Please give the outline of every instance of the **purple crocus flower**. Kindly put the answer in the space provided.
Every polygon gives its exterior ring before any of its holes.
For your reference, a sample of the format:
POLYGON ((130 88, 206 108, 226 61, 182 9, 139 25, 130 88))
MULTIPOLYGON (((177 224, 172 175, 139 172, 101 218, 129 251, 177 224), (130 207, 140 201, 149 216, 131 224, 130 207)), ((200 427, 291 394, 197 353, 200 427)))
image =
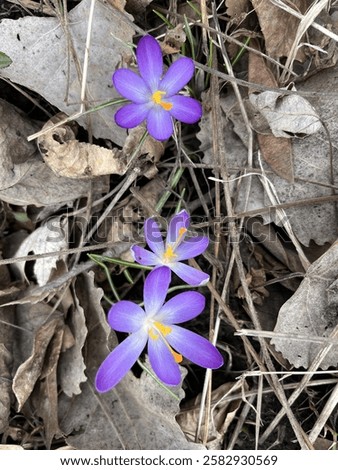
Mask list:
POLYGON ((144 228, 145 237, 148 245, 151 251, 139 246, 135 245, 130 248, 135 261, 143 265, 150 266, 167 266, 179 277, 185 282, 192 286, 200 286, 206 284, 209 280, 209 275, 201 271, 181 262, 199 255, 205 251, 210 240, 205 236, 201 236, 185 239, 189 225, 189 215, 184 209, 182 211, 173 216, 169 224, 166 240, 164 244, 159 227, 154 219, 149 218, 145 221, 144 228))
POLYGON ((145 36, 139 41, 136 52, 139 74, 124 68, 116 70, 113 76, 114 86, 121 95, 132 102, 119 109, 115 115, 115 121, 122 128, 134 128, 146 120, 148 133, 156 139, 161 141, 169 138, 173 133, 173 118, 188 124, 196 123, 202 117, 202 108, 200 103, 193 98, 177 94, 192 78, 194 71, 194 64, 190 58, 182 57, 174 62, 163 77, 163 60, 160 45, 152 36, 145 36))
POLYGON ((96 378, 96 387, 99 392, 103 393, 114 387, 126 374, 134 364, 142 352, 147 343, 150 363, 154 371, 161 381, 168 385, 178 385, 181 380, 179 365, 183 356, 202 367, 214 369, 223 365, 223 357, 216 348, 207 340, 199 335, 177 325, 192 319, 201 313, 205 305, 205 297, 198 292, 187 291, 179 294, 164 303, 170 282, 170 270, 166 267, 155 268, 147 277, 144 286, 144 309, 132 302, 123 300, 112 306, 108 315, 108 322, 113 329, 131 334, 118 345, 107 357, 99 368, 96 378))

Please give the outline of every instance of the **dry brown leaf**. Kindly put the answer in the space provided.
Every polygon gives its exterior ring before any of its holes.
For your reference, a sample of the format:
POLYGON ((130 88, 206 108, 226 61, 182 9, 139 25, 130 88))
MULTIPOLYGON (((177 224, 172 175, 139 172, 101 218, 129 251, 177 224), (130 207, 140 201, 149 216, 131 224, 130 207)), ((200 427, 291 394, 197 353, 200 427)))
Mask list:
MULTIPOLYGON (((265 132, 259 132, 256 128, 257 132, 257 138, 263 159, 268 163, 275 173, 290 182, 294 182, 294 175, 292 149, 292 145, 289 139, 275 136, 265 132)), ((278 86, 274 76, 261 55, 250 52, 249 55, 249 81, 267 86, 271 88, 278 86)), ((260 49, 257 41, 253 39, 251 46, 258 50, 260 49)))
POLYGON ((169 29, 166 33, 163 42, 161 43, 161 47, 164 54, 174 54, 180 52, 182 46, 186 40, 186 33, 185 35, 183 24, 178 24, 175 28, 169 29))
POLYGON ((125 7, 126 3, 126 0, 107 0, 107 1, 112 7, 117 9, 118 10, 122 12, 124 12, 125 7))
MULTIPOLYGON (((49 219, 47 223, 37 228, 29 235, 23 241, 14 256, 18 258, 27 256, 29 253, 38 254, 42 254, 61 251, 67 249, 68 245, 68 220, 63 217, 56 217, 52 219, 49 219)), ((37 283, 40 286, 47 284, 53 271, 56 267, 57 261, 64 258, 64 256, 51 256, 37 259, 33 268, 37 283)), ((25 270, 26 262, 16 262, 13 265, 18 271, 22 279, 26 279, 25 270)))
POLYGON ((17 369, 13 381, 13 390, 18 402, 18 409, 20 410, 30 396, 37 382, 41 376, 46 358, 46 354, 54 336, 61 329, 63 329, 63 320, 59 313, 52 314, 52 309, 49 305, 40 303, 38 306, 28 305, 17 307, 17 323, 20 328, 16 333, 16 339, 15 344, 16 350, 15 359, 17 363, 17 369))
POLYGON ((38 12, 45 15, 56 16, 56 13, 54 9, 45 2, 46 1, 42 2, 39 0, 6 0, 9 2, 31 10, 33 10, 33 12, 38 12))
POLYGON ((57 328, 48 347, 48 355, 46 355, 44 366, 41 373, 40 379, 32 394, 31 401, 33 407, 39 417, 42 418, 44 425, 44 434, 45 446, 49 450, 54 437, 62 436, 59 429, 58 420, 58 395, 57 368, 63 340, 64 328, 57 328))
MULTIPOLYGON (((225 383, 211 392, 211 410, 210 421, 208 424, 207 449, 220 449, 226 432, 231 423, 235 417, 237 411, 243 400, 236 399, 231 401, 231 394, 238 393, 242 385, 239 381, 235 383, 225 383)), ((176 418, 186 436, 190 441, 194 442, 199 419, 201 398, 201 393, 196 398, 187 402, 182 409, 176 418)), ((199 438, 203 441, 205 429, 205 424, 202 424, 199 438)))
MULTIPOLYGON (((251 0, 253 6, 256 12, 265 40, 265 47, 268 54, 273 58, 288 57, 293 45, 300 20, 274 5, 270 1, 264 0, 251 0)), ((293 0, 293 7, 303 14, 306 10, 309 3, 305 0, 293 0)), ((306 57, 302 48, 298 50, 296 58, 300 61, 304 61, 306 57)))
POLYGON ((4 100, 0 99, 0 162, 1 166, 0 179, 0 198, 1 196, 1 191, 13 186, 21 180, 30 169, 32 165, 32 160, 36 152, 36 145, 27 141, 27 136, 31 133, 36 131, 39 127, 37 124, 30 120, 17 108, 4 100))
MULTIPOLYGON (((0 433, 4 432, 8 425, 8 420, 10 413, 10 408, 13 395, 11 385, 13 361, 13 343, 14 329, 11 325, 13 324, 15 311, 13 307, 8 306, 6 307, 0 307, 0 378, 0 433)), ((10 274, 7 266, 0 266, 0 288, 5 289, 10 283, 10 274)), ((1 298, 1 303, 5 303, 9 297, 8 295, 1 298)))
POLYGON ((266 91, 261 93, 253 93, 248 97, 251 103, 266 119, 274 136, 291 138, 297 135, 301 137, 308 135, 314 134, 322 129, 322 124, 319 116, 315 109, 306 99, 301 96, 296 94, 290 95, 284 95, 280 92, 266 91))
MULTIPOLYGON (((83 288, 80 283, 77 283, 77 289, 75 289, 73 295, 74 299, 74 303, 67 315, 66 324, 68 326, 70 338, 68 340, 69 344, 66 349, 62 353, 58 365, 59 389, 63 391, 66 395, 70 397, 81 393, 80 384, 87 380, 85 373, 85 365, 83 355, 83 349, 88 331, 86 326, 84 310, 80 304, 77 296, 76 291, 83 288)), ((62 347, 65 348, 65 340, 62 347)))
MULTIPOLYGON (((313 341, 327 338, 338 324, 338 242, 335 242, 329 250, 310 266, 305 275, 304 279, 296 292, 280 309, 276 326, 274 330, 276 336, 270 341, 293 366, 307 368, 323 346, 329 344, 324 342, 320 343, 313 341), (278 334, 283 335, 278 338, 278 334)), ((336 342, 321 363, 320 368, 325 369, 331 366, 336 367, 338 363, 338 346, 336 342)))
POLYGON ((142 15, 142 17, 144 17, 146 10, 147 6, 154 0, 127 0, 127 6, 126 4, 127 11, 133 15, 137 16, 142 15))
MULTIPOLYGON (((69 178, 74 178, 91 179, 98 176, 113 174, 123 175, 127 169, 124 161, 119 150, 115 148, 111 150, 100 146, 84 142, 80 142, 76 139, 75 126, 65 124, 43 134, 38 139, 38 145, 43 158, 46 163, 56 175, 69 178)), ((47 129, 61 120, 66 116, 62 113, 49 120, 43 127, 43 130, 47 129)))
MULTIPOLYGON (((87 195, 91 189, 91 185, 89 181, 78 180, 56 176, 41 159, 35 143, 27 143, 27 136, 38 129, 36 123, 30 121, 14 106, 0 99, 0 165, 2 169, 0 173, 0 199, 14 205, 26 205, 45 206, 69 203, 80 197, 87 195)), ((95 179, 94 191, 99 193, 107 191, 109 181, 104 177, 95 179)))
MULTIPOLYGON (((135 128, 131 129, 123 147, 122 152, 123 156, 126 157, 127 161, 134 160, 141 156, 145 156, 147 161, 148 160, 154 165, 159 161, 164 152, 165 148, 164 143, 155 139, 148 134, 141 146, 139 146, 145 131, 145 127, 142 125, 135 128)), ((143 174, 148 177, 147 172, 143 174)))
POLYGON ((226 0, 226 5, 227 9, 226 14, 230 17, 231 21, 237 20, 238 22, 244 19, 251 7, 249 0, 226 0))

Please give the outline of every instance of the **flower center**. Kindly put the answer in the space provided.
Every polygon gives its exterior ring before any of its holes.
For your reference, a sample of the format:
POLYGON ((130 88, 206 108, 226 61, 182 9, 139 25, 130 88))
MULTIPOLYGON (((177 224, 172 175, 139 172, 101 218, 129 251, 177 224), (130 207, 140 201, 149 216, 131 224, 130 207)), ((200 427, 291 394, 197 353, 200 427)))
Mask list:
POLYGON ((162 96, 163 98, 166 94, 166 92, 158 90, 153 93, 151 98, 154 103, 159 105, 162 106, 163 109, 167 111, 171 110, 173 106, 173 104, 168 102, 162 101, 162 96))
POLYGON ((175 254, 175 250, 181 241, 183 236, 187 231, 186 227, 181 227, 178 232, 178 236, 176 241, 172 244, 168 244, 164 253, 163 256, 165 263, 169 263, 174 261, 173 260, 178 256, 175 254))
POLYGON ((165 338, 172 330, 172 328, 161 323, 156 321, 154 321, 150 327, 148 329, 148 333, 149 337, 153 340, 158 340, 160 337, 164 342, 166 346, 167 346, 174 358, 175 362, 180 363, 183 359, 182 355, 174 351, 169 344, 165 338))

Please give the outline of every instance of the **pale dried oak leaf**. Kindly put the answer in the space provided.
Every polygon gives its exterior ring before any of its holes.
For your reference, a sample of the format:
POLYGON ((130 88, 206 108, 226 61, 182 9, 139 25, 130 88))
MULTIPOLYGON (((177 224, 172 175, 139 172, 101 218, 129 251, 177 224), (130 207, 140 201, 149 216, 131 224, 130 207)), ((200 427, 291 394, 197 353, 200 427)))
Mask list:
MULTIPOLYGON (((277 335, 282 333, 283 337, 274 337, 271 342, 293 366, 308 368, 321 349, 329 344, 324 341, 320 344, 317 340, 328 338, 338 324, 338 242, 335 242, 328 251, 312 264, 306 273, 305 277, 295 294, 283 305, 279 312, 278 319, 274 331, 277 335)), ((336 337, 335 342, 321 363, 320 368, 325 369, 338 366, 338 343, 336 337)))
MULTIPOLYGON (((16 20, 4 19, 1 23, 1 50, 12 58, 11 66, 0 70, 0 75, 37 93, 66 114, 71 115, 79 111, 81 99, 81 79, 77 72, 78 68, 74 60, 72 48, 81 70, 83 65, 91 0, 84 0, 68 13, 67 33, 58 18, 52 18, 27 16, 16 20)), ((122 55, 131 52, 127 44, 132 42, 134 30, 130 17, 109 5, 106 1, 102 0, 95 3, 90 45, 87 82, 87 96, 88 108, 120 97, 112 85, 112 74, 120 62, 122 55)), ((107 107, 76 120, 84 127, 90 129, 95 137, 109 139, 121 146, 127 133, 114 123, 114 107, 107 107)))

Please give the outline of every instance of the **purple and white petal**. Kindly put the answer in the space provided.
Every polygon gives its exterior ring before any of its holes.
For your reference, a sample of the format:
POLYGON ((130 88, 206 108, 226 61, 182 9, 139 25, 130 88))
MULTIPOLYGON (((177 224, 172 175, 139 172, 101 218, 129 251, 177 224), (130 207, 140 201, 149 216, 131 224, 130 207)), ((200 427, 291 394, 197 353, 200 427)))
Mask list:
POLYGON ((166 337, 170 345, 178 352, 191 361, 202 367, 214 369, 221 367, 224 361, 222 356, 216 348, 206 339, 199 335, 179 326, 173 325, 172 330, 166 337))
POLYGON ((108 315, 108 322, 113 330, 122 332, 131 333, 138 331, 139 329, 143 327, 146 316, 144 310, 138 305, 130 301, 123 300, 118 302, 110 308, 108 315))
POLYGON ((198 292, 186 291, 175 296, 165 303, 158 313, 154 318, 155 321, 169 325, 186 322, 198 316, 203 310, 205 306, 205 297, 198 292))
POLYGON ((147 118, 147 129, 150 135, 157 140, 162 141, 167 140, 173 133, 173 123, 172 118, 170 112, 166 111, 161 106, 155 105, 150 109, 147 118))
POLYGON ((209 243, 209 238, 205 236, 201 236, 197 237, 191 237, 187 239, 176 248, 175 253, 177 256, 176 261, 186 260, 197 256, 204 252, 207 248, 209 243))
POLYGON ((186 232, 189 226, 190 221, 190 217, 186 210, 182 210, 171 218, 168 229, 166 243, 169 244, 175 244, 178 240, 179 237, 181 242, 185 238, 186 232), (181 230, 182 234, 180 235, 181 230), (180 229, 184 229, 183 231, 180 229))
POLYGON ((161 48, 158 42, 152 36, 148 35, 141 38, 137 46, 136 53, 139 70, 142 77, 152 93, 158 90, 158 86, 163 72, 163 60, 161 48))
POLYGON ((162 306, 165 300, 171 279, 171 272, 169 268, 164 266, 154 268, 146 278, 144 285, 144 306, 146 314, 151 317, 155 316, 158 312, 162 306))
POLYGON ((161 81, 159 85, 159 89, 165 91, 168 97, 172 96, 179 92, 191 79, 194 73, 194 64, 192 59, 185 57, 181 57, 172 64, 161 81))
POLYGON ((147 243, 150 248, 157 256, 162 257, 164 250, 164 245, 162 237, 160 228, 156 221, 152 218, 147 218, 144 225, 144 230, 145 236, 147 243))
POLYGON ((196 287, 205 285, 209 280, 209 275, 201 271, 186 264, 180 262, 170 263, 170 267, 172 271, 186 283, 192 286, 196 287))
POLYGON ((146 104, 137 104, 132 103, 125 105, 121 108, 115 113, 115 121, 118 126, 125 128, 134 128, 140 124, 146 119, 149 112, 149 109, 146 104))
POLYGON ((172 353, 167 344, 161 339, 154 340, 149 337, 148 346, 148 350, 149 360, 152 367, 154 371, 161 381, 168 385, 172 386, 177 385, 181 382, 181 375, 178 363, 176 362, 172 353))
POLYGON ((95 385, 98 392, 103 393, 108 391, 112 388, 116 386, 119 381, 124 377, 137 360, 144 348, 147 342, 148 336, 146 330, 140 330, 140 331, 131 335, 116 347, 107 357, 101 365, 97 373, 95 381, 95 385))
POLYGON ((185 96, 179 95, 174 96, 170 97, 170 102, 174 105, 169 112, 176 119, 182 122, 187 124, 191 124, 195 123, 201 119, 203 110, 201 103, 193 98, 185 96))
POLYGON ((135 261, 136 262, 142 265, 147 266, 155 266, 161 264, 162 264, 161 260, 152 252, 144 248, 137 245, 133 245, 131 248, 131 253, 135 261))
POLYGON ((132 71, 128 69, 117 69, 113 75, 113 83, 117 91, 124 97, 136 103, 145 103, 149 101, 151 94, 149 89, 143 79, 138 75, 132 71))

